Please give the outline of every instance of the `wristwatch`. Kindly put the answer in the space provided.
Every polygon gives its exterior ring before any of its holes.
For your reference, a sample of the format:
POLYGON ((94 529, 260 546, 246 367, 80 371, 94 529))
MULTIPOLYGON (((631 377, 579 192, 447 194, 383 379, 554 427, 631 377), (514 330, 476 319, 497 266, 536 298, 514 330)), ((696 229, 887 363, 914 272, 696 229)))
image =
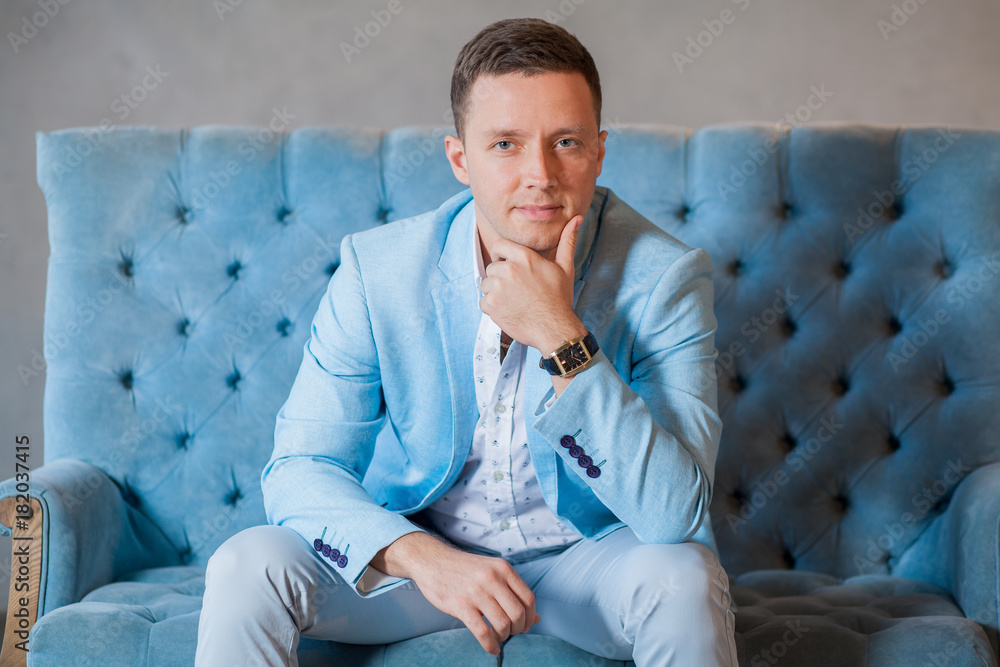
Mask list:
POLYGON ((586 335, 563 342, 553 353, 539 360, 539 366, 544 369, 551 375, 556 375, 562 377, 568 377, 588 368, 592 363, 594 357, 599 349, 596 339, 592 333, 588 331, 586 335))

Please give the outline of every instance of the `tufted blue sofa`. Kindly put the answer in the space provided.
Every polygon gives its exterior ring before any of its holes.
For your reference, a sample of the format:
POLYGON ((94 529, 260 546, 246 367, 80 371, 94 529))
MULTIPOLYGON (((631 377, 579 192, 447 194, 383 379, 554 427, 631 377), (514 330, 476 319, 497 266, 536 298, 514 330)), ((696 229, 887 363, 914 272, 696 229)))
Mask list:
MULTIPOLYGON (((724 424, 711 511, 714 542, 732 581, 741 665, 997 665, 1000 588, 1000 131, 831 123, 792 127, 739 122, 691 130, 662 124, 610 127, 603 173, 598 180, 667 232, 710 253, 714 268, 718 399, 724 424)), ((29 507, 15 508, 17 479, 0 484, 1 517, 17 539, 31 532, 33 601, 11 603, 3 659, 47 665, 183 665, 193 663, 206 561, 229 535, 265 521, 258 477, 272 450, 275 414, 289 392, 319 299, 337 265, 342 235, 426 212, 461 190, 442 152, 447 127, 373 128, 318 127, 279 133, 260 127, 203 126, 182 130, 145 127, 77 128, 37 134, 37 178, 47 202, 50 246, 44 329, 44 465, 32 460, 29 507), (29 611, 28 654, 12 648, 22 606, 29 611)), ((498 665, 463 628, 384 646, 360 646, 301 639, 300 665, 498 665)), ((503 646, 503 665, 623 665, 597 656, 601 648, 531 634, 514 637, 503 646)))

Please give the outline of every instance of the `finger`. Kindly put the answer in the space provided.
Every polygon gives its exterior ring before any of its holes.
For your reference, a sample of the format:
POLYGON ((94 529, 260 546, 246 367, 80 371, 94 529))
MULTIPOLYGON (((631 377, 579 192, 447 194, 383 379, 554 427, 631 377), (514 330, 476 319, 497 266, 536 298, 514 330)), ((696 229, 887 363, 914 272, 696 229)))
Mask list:
POLYGON ((485 651, 493 655, 498 655, 500 651, 499 642, 494 631, 485 621, 477 611, 471 611, 465 616, 460 619, 472 633, 479 642, 485 651))
POLYGON ((510 634, 513 635, 521 633, 530 625, 529 620, 534 618, 533 611, 530 616, 526 609, 524 602, 508 588, 501 588, 497 593, 496 600, 503 609, 510 622, 510 634))
POLYGON ((491 597, 483 606, 483 613, 489 621, 498 639, 503 641, 513 634, 511 617, 506 609, 495 599, 491 597))
POLYGON ((486 277, 502 275, 504 271, 510 271, 510 262, 499 258, 498 257, 496 261, 491 261, 489 265, 486 266, 484 280, 486 277))
POLYGON ((489 248, 491 258, 503 260, 512 260, 522 262, 527 262, 529 257, 528 253, 534 251, 509 239, 499 238, 489 248))
POLYGON ((527 631, 533 623, 540 621, 540 616, 536 613, 535 598, 534 594, 515 570, 511 574, 508 578, 508 585, 512 593, 517 596, 525 611, 525 616, 524 631, 527 631))
POLYGON ((567 274, 571 275, 575 274, 574 258, 577 241, 578 231, 583 220, 583 216, 579 214, 575 216, 564 226, 557 249, 556 258, 556 263, 562 267, 567 274))

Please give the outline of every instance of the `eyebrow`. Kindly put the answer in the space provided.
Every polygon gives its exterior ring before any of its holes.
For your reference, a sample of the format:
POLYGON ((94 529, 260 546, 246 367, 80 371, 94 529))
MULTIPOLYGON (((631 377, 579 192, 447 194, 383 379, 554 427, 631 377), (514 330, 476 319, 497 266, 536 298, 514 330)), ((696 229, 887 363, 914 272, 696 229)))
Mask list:
MULTIPOLYGON (((526 133, 518 130, 505 128, 494 128, 486 131, 485 136, 490 139, 496 138, 502 136, 507 136, 519 138, 526 136, 526 133)), ((583 123, 575 126, 560 128, 553 132, 553 135, 572 134, 579 134, 585 132, 587 128, 583 123)))

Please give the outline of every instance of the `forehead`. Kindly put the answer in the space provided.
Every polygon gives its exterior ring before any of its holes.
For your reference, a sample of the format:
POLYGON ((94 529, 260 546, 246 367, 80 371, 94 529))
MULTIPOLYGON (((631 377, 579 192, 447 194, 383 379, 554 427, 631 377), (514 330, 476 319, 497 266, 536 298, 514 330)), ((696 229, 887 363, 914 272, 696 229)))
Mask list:
POLYGON ((592 125, 596 127, 596 119, 591 92, 584 76, 577 72, 548 72, 529 76, 518 73, 505 74, 500 76, 482 75, 477 78, 470 91, 466 114, 466 124, 471 132, 486 132, 495 127, 519 127, 592 125))

